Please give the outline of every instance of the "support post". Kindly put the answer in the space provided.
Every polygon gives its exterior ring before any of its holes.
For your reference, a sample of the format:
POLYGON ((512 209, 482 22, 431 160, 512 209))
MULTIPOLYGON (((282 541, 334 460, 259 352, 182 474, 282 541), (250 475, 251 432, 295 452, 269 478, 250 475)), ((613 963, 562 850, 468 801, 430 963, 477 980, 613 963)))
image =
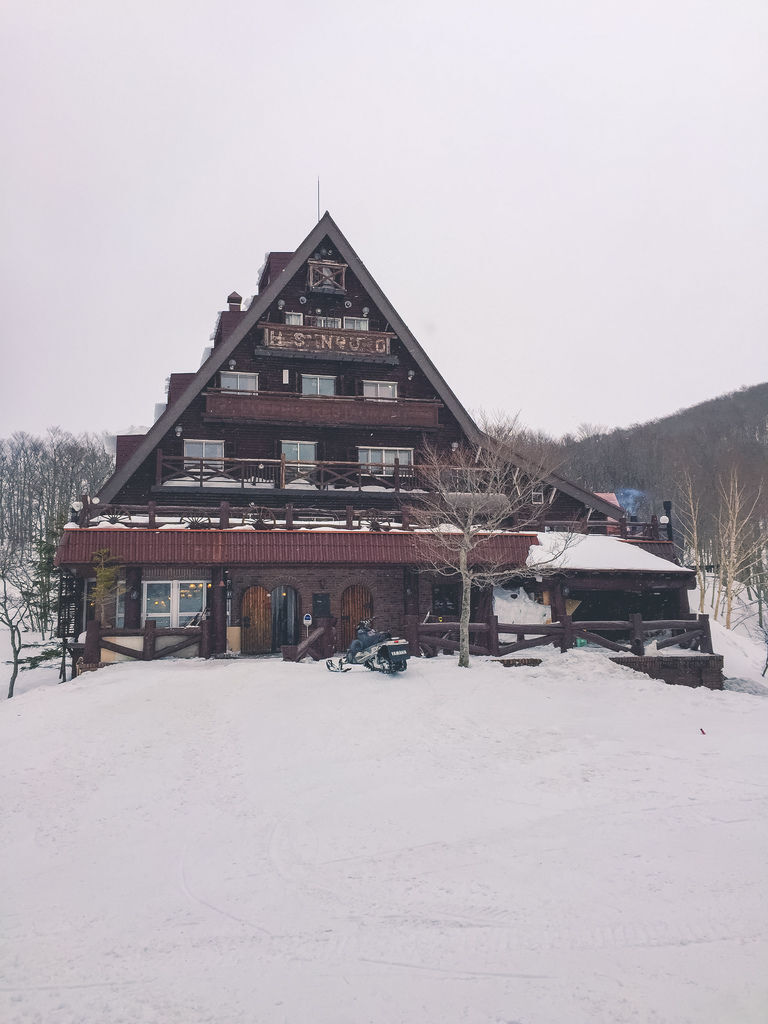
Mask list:
POLYGON ((100 643, 101 625, 99 621, 95 619, 87 623, 86 632, 86 637, 83 658, 84 664, 98 664, 100 660, 100 643))
POLYGON ((702 637, 700 643, 700 648, 701 652, 710 655, 714 653, 711 635, 710 620, 708 614, 698 614, 697 619, 698 623, 702 630, 702 637))
POLYGON ((644 639, 642 617, 641 613, 632 613, 629 617, 631 631, 630 648, 633 654, 641 657, 645 654, 644 645, 644 639))
POLYGON ((124 614, 124 628, 134 630, 140 628, 141 610, 142 572, 141 567, 128 567, 126 571, 126 584, 124 614))
POLYGON ((230 519, 230 504, 226 501, 221 501, 219 509, 219 529, 224 530, 229 529, 230 519))
POLYGON ((211 643, 211 651, 214 655, 226 653, 226 585, 224 577, 224 569, 220 567, 214 567, 211 576, 211 624, 212 628, 211 643))
POLYGON ((284 453, 282 453, 280 459, 280 489, 285 489, 286 483, 286 457, 284 453))
POLYGON ((403 619, 404 632, 409 646, 409 655, 419 657, 421 656, 419 640, 419 620, 417 615, 413 614, 404 614, 403 619))
POLYGON ((560 646, 561 653, 565 653, 573 646, 573 636, 572 619, 568 614, 562 616, 562 623, 563 629, 560 646))
POLYGON ((294 528, 294 508, 293 504, 286 504, 285 509, 285 528, 289 530, 294 528))
POLYGON ((351 531, 354 527, 353 506, 347 505, 345 510, 346 518, 346 529, 351 531))
POLYGON ((489 654, 498 658, 499 652, 498 625, 498 616, 494 614, 490 614, 488 620, 488 640, 489 654))
POLYGON ((148 517, 148 529, 156 529, 156 510, 157 506, 155 501, 149 501, 147 505, 148 517))
POLYGON ((154 620, 149 619, 145 622, 142 652, 142 660, 147 661, 154 660, 156 649, 156 624, 154 620))
POLYGON ((158 448, 156 452, 156 461, 155 484, 158 487, 162 485, 163 454, 162 449, 158 448))
POLYGON ((210 636, 211 628, 210 618, 204 617, 201 622, 200 626, 201 632, 199 651, 199 657, 206 659, 210 658, 211 652, 210 636))

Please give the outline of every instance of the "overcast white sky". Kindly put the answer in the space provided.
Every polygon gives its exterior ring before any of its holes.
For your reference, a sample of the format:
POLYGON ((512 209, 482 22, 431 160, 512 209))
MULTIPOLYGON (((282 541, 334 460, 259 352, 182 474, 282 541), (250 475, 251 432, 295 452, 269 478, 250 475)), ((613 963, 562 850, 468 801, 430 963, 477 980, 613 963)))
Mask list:
POLYGON ((150 422, 168 372, 196 369, 219 310, 232 288, 250 296, 266 250, 296 248, 316 220, 316 175, 326 207, 468 409, 520 411, 527 424, 561 433, 585 421, 613 426, 641 421, 768 377, 768 4, 763 0, 645 0, 414 2, 257 2, 6 0, 0 37, 3 229, 0 435, 58 424, 70 430, 111 430, 150 422))

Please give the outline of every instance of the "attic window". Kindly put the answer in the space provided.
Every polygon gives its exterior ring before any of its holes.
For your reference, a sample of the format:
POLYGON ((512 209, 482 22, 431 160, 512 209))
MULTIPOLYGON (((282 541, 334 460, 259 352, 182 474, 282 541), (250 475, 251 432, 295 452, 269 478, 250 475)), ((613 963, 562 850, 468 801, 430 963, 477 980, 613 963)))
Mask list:
POLYGON ((222 371, 220 374, 220 386, 222 390, 227 390, 239 392, 258 392, 258 374, 252 373, 222 371))
POLYGON ((344 328, 359 331, 369 331, 369 322, 368 317, 364 318, 345 316, 344 319, 344 328))
POLYGON ((531 493, 531 503, 534 505, 540 505, 544 504, 544 494, 543 490, 539 489, 533 489, 531 493))
POLYGON ((345 276, 347 265, 324 260, 308 260, 308 287, 310 291, 317 292, 333 293, 337 294, 346 292, 345 276))
POLYGON ((290 325, 299 326, 303 325, 303 313, 299 312, 290 312, 286 311, 284 315, 285 317, 285 324, 290 325))

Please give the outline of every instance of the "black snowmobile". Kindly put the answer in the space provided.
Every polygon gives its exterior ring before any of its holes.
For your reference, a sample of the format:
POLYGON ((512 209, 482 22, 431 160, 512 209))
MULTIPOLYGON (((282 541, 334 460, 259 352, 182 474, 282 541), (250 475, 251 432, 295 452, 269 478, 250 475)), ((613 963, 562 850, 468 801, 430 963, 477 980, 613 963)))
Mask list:
POLYGON ((405 639, 394 637, 388 632, 379 632, 372 628, 372 619, 360 620, 356 628, 356 636, 343 656, 335 664, 333 659, 327 659, 326 664, 329 671, 340 672, 350 671, 353 665, 364 665, 367 669, 388 674, 405 671, 409 654, 408 644, 405 639))

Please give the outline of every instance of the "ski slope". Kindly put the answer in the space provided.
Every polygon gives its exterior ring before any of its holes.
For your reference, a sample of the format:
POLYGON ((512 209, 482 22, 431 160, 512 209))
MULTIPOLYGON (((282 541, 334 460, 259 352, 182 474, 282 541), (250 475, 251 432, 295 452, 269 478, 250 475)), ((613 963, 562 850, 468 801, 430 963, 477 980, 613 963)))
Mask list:
MULTIPOLYGON (((408 672, 391 680, 360 670, 333 676, 320 665, 245 660, 118 665, 60 686, 39 685, 0 705, 0 748, 3 752, 1 1020, 6 1024, 284 1024, 438 1023, 443 1024, 763 1024, 768 1006, 768 743, 768 691, 753 679, 750 693, 670 687, 613 665, 589 649, 563 655, 553 651, 539 668, 506 669, 478 658, 470 671, 457 669, 452 659, 412 660, 408 672)), ((38 683, 53 682, 51 670, 37 670, 38 683)))

